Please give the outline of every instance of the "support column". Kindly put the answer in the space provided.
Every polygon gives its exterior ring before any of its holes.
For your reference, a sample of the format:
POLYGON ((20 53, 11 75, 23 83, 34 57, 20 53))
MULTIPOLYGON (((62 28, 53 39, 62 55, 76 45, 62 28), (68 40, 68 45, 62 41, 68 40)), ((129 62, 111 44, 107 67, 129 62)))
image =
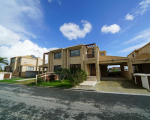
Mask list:
POLYGON ((67 69, 69 69, 69 50, 67 48, 67 69))
POLYGON ((47 72, 50 72, 50 52, 48 52, 48 65, 47 72))
POLYGON ((45 59, 45 54, 43 54, 43 62, 42 69, 42 73, 44 73, 44 69, 45 59))
POLYGON ((83 47, 82 45, 80 53, 81 57, 81 69, 84 70, 84 66, 83 62, 84 56, 83 51, 83 47))
POLYGON ((62 63, 61 67, 64 68, 64 53, 62 48, 61 53, 61 57, 62 63))
POLYGON ((101 81, 100 80, 100 75, 99 62, 99 51, 95 43, 94 47, 95 53, 94 52, 95 56, 95 62, 96 72, 97 82, 101 81))
POLYGON ((128 58, 128 71, 129 73, 128 78, 131 79, 132 79, 133 68, 131 58, 128 58))

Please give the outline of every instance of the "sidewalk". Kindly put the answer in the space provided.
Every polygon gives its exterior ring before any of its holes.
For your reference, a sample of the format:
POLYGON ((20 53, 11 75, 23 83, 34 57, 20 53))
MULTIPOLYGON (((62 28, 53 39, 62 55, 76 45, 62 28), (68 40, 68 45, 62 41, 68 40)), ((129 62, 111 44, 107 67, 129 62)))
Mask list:
POLYGON ((31 78, 27 79, 17 80, 14 81, 26 81, 35 79, 37 78, 31 78))
POLYGON ((73 89, 78 90, 76 89, 83 90, 87 90, 91 91, 91 90, 100 92, 113 93, 131 94, 141 94, 150 95, 150 91, 149 93, 148 90, 140 86, 136 85, 133 81, 129 80, 124 80, 118 81, 120 80, 116 80, 112 81, 100 81, 100 83, 95 84, 95 86, 94 87, 90 86, 92 87, 85 86, 87 87, 83 86, 77 86, 73 89))

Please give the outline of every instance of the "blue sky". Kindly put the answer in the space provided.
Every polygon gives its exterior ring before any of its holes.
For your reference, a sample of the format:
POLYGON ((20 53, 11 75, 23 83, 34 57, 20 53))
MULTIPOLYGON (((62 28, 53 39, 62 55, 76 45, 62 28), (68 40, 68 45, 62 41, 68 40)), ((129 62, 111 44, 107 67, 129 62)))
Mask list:
POLYGON ((53 49, 59 48, 63 48, 79 44, 86 44, 95 43, 99 46, 100 50, 107 50, 107 55, 122 56, 127 56, 129 53, 138 48, 141 47, 150 41, 150 0, 25 0, 18 0, 4 1, 0 0, 0 5, 0 56, 10 58, 15 56, 33 54, 42 57, 43 53, 53 49))

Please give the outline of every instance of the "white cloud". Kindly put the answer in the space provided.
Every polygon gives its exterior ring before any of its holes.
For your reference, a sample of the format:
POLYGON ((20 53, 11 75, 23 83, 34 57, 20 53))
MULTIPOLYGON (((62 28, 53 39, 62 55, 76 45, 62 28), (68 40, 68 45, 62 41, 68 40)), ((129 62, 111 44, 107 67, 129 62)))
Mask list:
POLYGON ((80 28, 79 25, 77 25, 73 23, 64 23, 60 28, 60 30, 64 36, 68 38, 70 40, 76 39, 79 38, 84 38, 88 32, 89 34, 92 29, 92 25, 87 21, 83 20, 81 21, 83 24, 83 29, 80 28))
POLYGON ((138 34, 137 36, 123 43, 123 44, 127 44, 135 42, 145 41, 146 40, 150 40, 150 28, 148 29, 147 29, 138 34))
POLYGON ((119 32, 121 28, 120 27, 119 25, 115 24, 109 26, 105 25, 101 28, 101 32, 108 34, 106 33, 112 33, 113 34, 119 32))
POLYGON ((30 32, 31 28, 35 25, 34 24, 37 26, 42 24, 43 16, 42 10, 39 3, 35 0, 25 0, 27 1, 21 0, 3 0, 1 1, 0 2, 0 20, 0 24, 5 27, 13 31, 18 33, 19 35, 22 34, 27 37, 27 36, 30 37, 36 38, 36 34, 35 36, 34 33, 30 32), (29 24, 28 23, 28 22, 32 23, 32 26, 29 24))
POLYGON ((139 8, 136 12, 136 14, 138 14, 142 15, 149 9, 150 5, 150 0, 143 0, 140 4, 139 2, 140 7, 139 8))
POLYGON ((20 36, 12 31, 8 29, 7 29, 4 27, 0 25, 0 45, 13 45, 14 44, 20 40, 20 36))
POLYGON ((148 43, 150 40, 148 41, 147 41, 143 43, 129 47, 124 49, 118 52, 121 53, 131 52, 134 51, 136 49, 140 48, 148 43))
POLYGON ((131 22, 134 18, 133 15, 128 14, 125 16, 125 20, 131 20, 131 22))
POLYGON ((3 57, 11 58, 12 57, 18 56, 31 55, 31 54, 37 56, 37 57, 41 57, 43 60, 43 53, 47 52, 54 49, 58 49, 56 48, 50 48, 48 49, 44 47, 43 48, 38 46, 39 45, 35 44, 29 40, 27 40, 23 41, 24 42, 19 41, 15 44, 9 47, 10 46, 1 46, 0 49, 1 53, 0 51, 0 56, 3 57))

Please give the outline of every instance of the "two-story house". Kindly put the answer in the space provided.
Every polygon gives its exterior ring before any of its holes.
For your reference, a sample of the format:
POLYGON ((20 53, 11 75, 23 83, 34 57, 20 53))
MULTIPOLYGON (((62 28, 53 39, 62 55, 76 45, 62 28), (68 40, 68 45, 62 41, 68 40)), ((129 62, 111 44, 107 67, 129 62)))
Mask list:
POLYGON ((124 69, 126 67, 128 67, 128 58, 126 57, 112 56, 108 56, 106 55, 106 51, 101 51, 98 46, 94 43, 95 44, 88 44, 86 45, 82 44, 69 47, 65 48, 56 49, 43 54, 43 65, 39 66, 39 73, 41 69, 43 73, 44 72, 53 72, 60 67, 65 68, 71 69, 72 68, 80 68, 85 71, 88 75, 89 76, 95 76, 95 77, 98 83, 100 80, 100 78, 105 77, 109 77, 108 72, 107 66, 110 65, 120 65, 121 67, 121 76, 124 77, 129 78, 132 76, 129 76, 129 71, 124 69), (47 54, 48 58, 48 62, 46 65, 45 60, 47 54))
POLYGON ((12 72, 12 76, 18 76, 25 77, 25 72, 28 71, 36 71, 38 70, 38 66, 41 65, 42 65, 43 60, 39 57, 37 58, 33 55, 28 55, 26 56, 20 56, 14 57, 10 59, 10 64, 9 66, 5 66, 5 69, 4 67, 5 72, 12 72))

